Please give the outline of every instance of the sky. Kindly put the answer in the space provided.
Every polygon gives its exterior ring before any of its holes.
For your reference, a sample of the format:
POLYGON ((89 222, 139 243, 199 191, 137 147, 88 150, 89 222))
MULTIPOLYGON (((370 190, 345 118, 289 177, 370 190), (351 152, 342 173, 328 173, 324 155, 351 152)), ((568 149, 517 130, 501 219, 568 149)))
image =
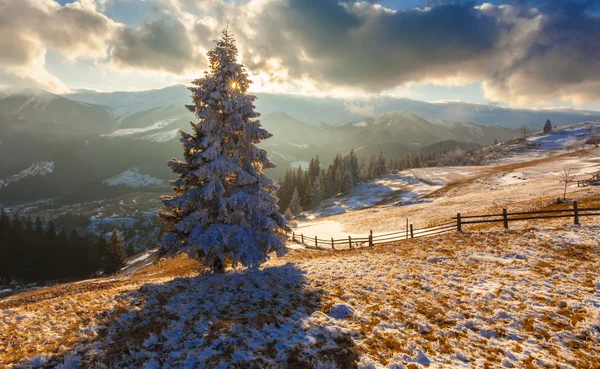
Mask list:
POLYGON ((185 84, 202 75, 207 66, 206 53, 227 24, 236 37, 241 59, 254 82, 251 91, 355 98, 388 95, 428 101, 455 100, 523 108, 563 107, 600 110, 600 0, 510 0, 489 2, 450 0, 118 0, 0 0, 0 88, 38 87, 55 93, 65 93, 81 89, 105 91, 155 89, 177 84, 185 84))

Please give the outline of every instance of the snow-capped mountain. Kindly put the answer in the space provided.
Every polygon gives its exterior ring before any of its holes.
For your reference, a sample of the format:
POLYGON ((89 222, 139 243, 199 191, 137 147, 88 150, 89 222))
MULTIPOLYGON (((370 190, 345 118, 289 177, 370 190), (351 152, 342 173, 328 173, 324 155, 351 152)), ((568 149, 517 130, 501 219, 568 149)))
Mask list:
POLYGON ((184 85, 176 85, 167 88, 151 90, 141 91, 103 92, 81 90, 64 96, 71 99, 92 104, 105 106, 110 113, 111 117, 120 123, 127 118, 138 113, 169 106, 174 105, 181 107, 182 104, 187 103, 190 99, 191 94, 184 85))
POLYGON ((93 134, 102 133, 109 130, 113 121, 110 117, 106 107, 73 100, 38 89, 25 89, 0 96, 0 134, 4 137, 18 137, 25 134, 40 135, 48 139, 58 139, 85 134, 93 134))

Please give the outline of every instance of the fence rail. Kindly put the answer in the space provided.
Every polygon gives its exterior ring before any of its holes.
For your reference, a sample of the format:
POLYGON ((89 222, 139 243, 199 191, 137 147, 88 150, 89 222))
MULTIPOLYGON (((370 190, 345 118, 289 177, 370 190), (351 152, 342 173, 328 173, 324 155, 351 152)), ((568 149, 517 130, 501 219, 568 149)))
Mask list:
POLYGON ((376 235, 371 230, 367 236, 341 238, 337 239, 331 238, 329 240, 321 239, 316 236, 310 237, 293 232, 291 237, 293 241, 302 243, 310 247, 321 249, 320 245, 335 250, 340 250, 336 246, 347 246, 350 250, 357 247, 370 246, 401 241, 409 239, 432 236, 450 232, 455 230, 459 232, 463 232, 463 226, 467 225, 489 223, 503 223, 504 228, 508 230, 510 222, 558 218, 572 218, 575 225, 580 224, 579 217, 600 216, 600 207, 580 208, 575 200, 571 209, 559 209, 515 212, 509 213, 506 208, 499 214, 486 214, 465 216, 460 213, 449 222, 443 223, 429 227, 414 230, 413 224, 409 224, 407 218, 407 228, 403 230, 376 235))
POLYGON ((294 241, 299 242, 308 246, 323 249, 323 246, 335 250, 341 249, 341 247, 336 248, 336 246, 342 246, 347 249, 352 249, 365 246, 371 246, 405 240, 411 238, 416 238, 435 235, 449 232, 456 229, 456 223, 453 222, 426 228, 414 229, 413 225, 409 223, 409 228, 399 231, 376 235, 375 236, 371 230, 368 236, 361 236, 355 237, 349 236, 346 238, 336 239, 332 238, 328 240, 320 238, 316 236, 307 236, 303 234, 297 234, 293 232, 291 237, 294 241))
POLYGON ((577 186, 580 187, 584 187, 590 185, 599 185, 600 183, 600 173, 595 173, 597 174, 593 174, 591 178, 584 180, 578 180, 577 182, 577 186))

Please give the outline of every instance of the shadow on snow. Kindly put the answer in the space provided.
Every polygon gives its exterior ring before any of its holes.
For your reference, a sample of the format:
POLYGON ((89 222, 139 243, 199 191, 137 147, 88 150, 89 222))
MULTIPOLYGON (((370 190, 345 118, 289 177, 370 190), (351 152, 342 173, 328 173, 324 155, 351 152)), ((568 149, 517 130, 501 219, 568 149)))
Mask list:
POLYGON ((291 264, 261 270, 182 278, 163 284, 146 284, 136 291, 132 291, 116 296, 130 301, 128 309, 104 312, 100 318, 102 326, 97 328, 95 338, 78 343, 73 347, 52 357, 36 357, 16 367, 73 368, 86 367, 159 368, 356 368, 357 356, 350 337, 338 329, 317 322, 323 313, 319 311, 321 292, 308 287, 303 272, 291 264))

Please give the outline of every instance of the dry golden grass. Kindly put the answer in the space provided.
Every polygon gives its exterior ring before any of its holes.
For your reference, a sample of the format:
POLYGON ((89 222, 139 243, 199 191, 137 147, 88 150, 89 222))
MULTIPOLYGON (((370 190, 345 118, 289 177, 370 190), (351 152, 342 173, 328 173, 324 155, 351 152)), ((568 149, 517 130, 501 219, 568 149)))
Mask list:
POLYGON ((56 353, 67 347, 72 347, 78 340, 89 337, 86 328, 112 318, 128 309, 129 300, 114 298, 127 292, 136 290, 146 283, 165 282, 177 277, 197 274, 200 268, 199 263, 184 256, 180 256, 159 265, 150 265, 130 275, 101 278, 79 282, 63 284, 22 293, 0 300, 0 311, 12 311, 14 315, 22 316, 22 319, 14 319, 0 329, 0 366, 18 363, 22 359, 44 354, 56 353), (107 311, 111 311, 113 316, 102 315, 107 311), (60 326, 53 326, 52 321, 60 322, 60 326))

